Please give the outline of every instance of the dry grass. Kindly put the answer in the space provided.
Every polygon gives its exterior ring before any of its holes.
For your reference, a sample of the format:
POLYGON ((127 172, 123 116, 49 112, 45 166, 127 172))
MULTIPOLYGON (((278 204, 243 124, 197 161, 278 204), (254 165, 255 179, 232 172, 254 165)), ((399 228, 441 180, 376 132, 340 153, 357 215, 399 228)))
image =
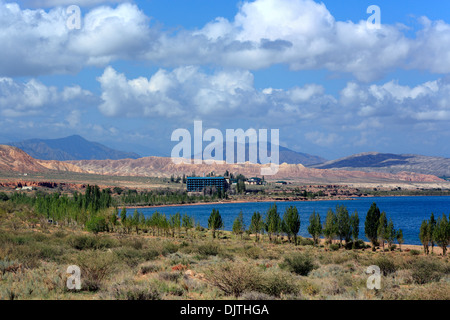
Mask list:
POLYGON ((436 254, 426 257, 421 253, 415 256, 407 252, 372 252, 368 250, 344 250, 330 251, 327 247, 297 246, 290 244, 272 244, 265 241, 255 244, 253 240, 239 240, 225 233, 226 238, 212 242, 206 231, 198 231, 183 239, 156 238, 145 235, 138 236, 111 234, 93 236, 82 231, 52 226, 32 228, 22 220, 11 223, 12 213, 3 212, 0 216, 0 299, 121 299, 125 300, 186 299, 303 299, 355 300, 364 299, 450 299, 450 259, 436 254), (80 266, 82 273, 82 290, 77 292, 66 289, 67 267, 74 264, 80 266), (367 289, 367 268, 371 265, 378 265, 382 271, 381 290, 376 291, 367 289))

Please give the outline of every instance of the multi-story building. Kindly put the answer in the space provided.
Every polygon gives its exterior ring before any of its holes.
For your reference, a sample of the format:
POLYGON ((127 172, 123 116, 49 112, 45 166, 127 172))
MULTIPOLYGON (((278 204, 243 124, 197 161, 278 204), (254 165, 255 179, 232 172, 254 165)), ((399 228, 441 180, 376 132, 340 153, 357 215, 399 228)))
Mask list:
POLYGON ((215 187, 217 191, 218 190, 221 190, 226 191, 228 188, 228 184, 227 180, 223 177, 187 177, 187 191, 190 192, 197 192, 202 191, 206 187, 215 187))

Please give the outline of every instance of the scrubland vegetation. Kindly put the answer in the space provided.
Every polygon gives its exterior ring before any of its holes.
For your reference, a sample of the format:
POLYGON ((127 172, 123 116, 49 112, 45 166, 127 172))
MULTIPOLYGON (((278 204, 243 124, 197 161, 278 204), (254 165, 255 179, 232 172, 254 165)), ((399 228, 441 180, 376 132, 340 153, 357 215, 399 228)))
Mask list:
MULTIPOLYGON (((252 232, 234 233, 187 224, 186 228, 176 228, 173 233, 164 229, 126 228, 118 221, 115 226, 107 231, 88 232, 86 226, 74 223, 49 223, 47 217, 37 214, 34 208, 26 204, 20 205, 8 201, 0 203, 0 299, 96 299, 145 300, 174 299, 258 299, 450 299, 450 266, 449 257, 430 253, 427 257, 421 251, 393 249, 373 252, 368 245, 339 245, 339 238, 335 237, 331 244, 299 237, 290 241, 282 234, 272 233, 271 238, 260 229, 258 241, 252 232), (367 290, 367 268, 372 265, 378 265, 382 273, 381 290, 367 290), (69 275, 66 270, 72 264, 81 268, 81 290, 68 290, 66 283, 69 275)), ((295 226, 295 210, 291 208, 285 218, 295 226)), ((221 224, 216 213, 210 224, 221 224)), ((256 214, 253 228, 259 229, 258 218, 256 214)), ((183 226, 183 217, 179 218, 183 226)))

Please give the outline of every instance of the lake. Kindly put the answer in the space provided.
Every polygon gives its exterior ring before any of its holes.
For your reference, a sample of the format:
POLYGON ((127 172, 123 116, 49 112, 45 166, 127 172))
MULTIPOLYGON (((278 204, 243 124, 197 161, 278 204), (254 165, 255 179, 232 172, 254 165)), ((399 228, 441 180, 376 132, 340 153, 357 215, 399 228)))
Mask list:
MULTIPOLYGON (((329 208, 335 209, 336 205, 345 205, 351 215, 357 209, 360 219, 360 239, 367 240, 364 234, 364 223, 366 214, 373 202, 377 203, 380 210, 386 212, 388 219, 392 217, 396 230, 402 228, 405 241, 405 244, 411 244, 420 245, 419 235, 419 231, 422 221, 429 218, 432 211, 436 219, 444 213, 448 215, 450 211, 450 196, 426 196, 422 197, 384 197, 358 198, 351 200, 294 202, 276 202, 281 217, 288 206, 296 206, 299 212, 301 221, 301 226, 299 234, 304 237, 310 237, 307 231, 307 227, 309 224, 309 217, 314 210, 320 214, 323 223, 329 208)), ((156 211, 169 215, 177 213, 187 214, 195 218, 195 223, 200 223, 203 227, 207 227, 209 217, 213 208, 218 209, 224 222, 225 230, 231 230, 234 220, 242 209, 247 228, 249 226, 252 214, 257 210, 264 216, 272 203, 268 202, 258 202, 256 203, 241 203, 211 204, 191 206, 176 206, 153 208, 142 208, 138 210, 146 216, 150 216, 156 211)))

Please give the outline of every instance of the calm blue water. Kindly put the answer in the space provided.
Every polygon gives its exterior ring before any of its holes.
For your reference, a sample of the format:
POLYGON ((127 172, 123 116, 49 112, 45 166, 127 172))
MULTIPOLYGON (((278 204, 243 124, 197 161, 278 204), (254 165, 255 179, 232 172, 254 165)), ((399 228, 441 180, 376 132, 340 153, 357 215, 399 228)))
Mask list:
MULTIPOLYGON (((325 221, 326 214, 329 208, 335 209, 336 205, 345 205, 348 209, 350 214, 357 210, 360 218, 360 238, 366 240, 364 233, 364 223, 367 212, 373 202, 376 202, 381 211, 386 211, 388 218, 391 217, 397 230, 402 228, 406 244, 415 244, 420 245, 419 234, 420 225, 424 219, 429 219, 431 212, 433 212, 437 220, 444 212, 447 216, 450 212, 450 196, 433 197, 391 197, 359 198, 352 200, 328 201, 294 202, 276 202, 281 217, 287 207, 292 206, 296 206, 299 212, 301 221, 300 236, 309 237, 307 230, 309 223, 309 217, 314 210, 321 215, 322 222, 325 221)), ((196 223, 199 222, 203 227, 207 227, 207 222, 213 208, 218 209, 224 222, 225 230, 231 230, 233 222, 242 209, 246 225, 248 228, 253 212, 258 211, 264 215, 272 204, 267 202, 265 203, 257 202, 259 203, 244 203, 222 204, 190 206, 181 206, 138 209, 147 216, 151 215, 156 211, 169 215, 179 212, 182 214, 186 213, 194 218, 196 223)))

